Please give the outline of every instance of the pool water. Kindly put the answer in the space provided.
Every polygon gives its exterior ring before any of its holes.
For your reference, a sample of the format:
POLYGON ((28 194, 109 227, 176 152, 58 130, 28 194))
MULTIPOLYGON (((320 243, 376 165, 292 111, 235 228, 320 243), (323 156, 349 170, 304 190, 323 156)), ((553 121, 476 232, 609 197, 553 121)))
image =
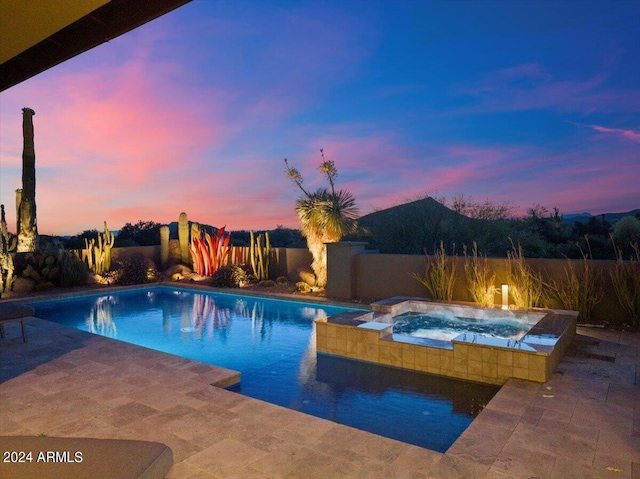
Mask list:
POLYGON ((482 385, 360 362, 316 353, 313 320, 351 310, 334 306, 220 293, 206 293, 161 286, 103 295, 93 295, 31 303, 38 317, 86 331, 198 361, 240 371, 242 384, 232 389, 242 394, 412 444, 443 452, 454 442, 497 391, 498 387, 482 385))
POLYGON ((480 318, 468 318, 455 316, 451 311, 445 309, 427 313, 415 312, 408 312, 395 317, 393 332, 397 334, 402 334, 420 338, 425 338, 446 341, 450 341, 460 334, 475 334, 499 338, 520 340, 531 328, 532 324, 517 319, 512 316, 480 318))

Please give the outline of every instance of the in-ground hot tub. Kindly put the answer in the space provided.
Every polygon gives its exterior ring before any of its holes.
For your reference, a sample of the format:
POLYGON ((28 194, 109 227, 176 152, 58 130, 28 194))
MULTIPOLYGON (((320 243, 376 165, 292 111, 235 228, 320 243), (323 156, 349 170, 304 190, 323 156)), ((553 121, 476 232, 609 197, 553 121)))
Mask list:
POLYGON ((444 347, 451 347, 451 342, 461 335, 475 339, 479 336, 498 338, 519 341, 545 316, 545 312, 535 311, 518 311, 489 308, 479 308, 449 304, 417 302, 409 306, 410 310, 398 315, 387 315, 378 320, 393 323, 393 333, 418 338, 432 340, 434 345, 444 347))
POLYGON ((515 311, 431 302, 423 299, 395 297, 372 304, 372 311, 368 313, 351 312, 316 321, 316 339, 318 352, 342 356, 440 375, 493 384, 502 384, 511 377, 541 382, 546 382, 561 359, 575 333, 577 312, 561 310, 543 310, 515 311))

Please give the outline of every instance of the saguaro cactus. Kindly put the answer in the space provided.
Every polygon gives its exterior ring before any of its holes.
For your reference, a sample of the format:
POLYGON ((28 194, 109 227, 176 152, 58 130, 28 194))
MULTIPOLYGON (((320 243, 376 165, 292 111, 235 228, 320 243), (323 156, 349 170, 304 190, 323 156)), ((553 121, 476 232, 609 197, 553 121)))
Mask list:
POLYGON ((168 225, 162 225, 160 228, 160 234, 161 256, 161 266, 163 270, 167 268, 169 257, 169 241, 170 231, 168 225))
POLYGON ((18 228, 17 235, 18 239, 17 252, 28 252, 37 250, 38 240, 35 194, 36 183, 35 172, 35 158, 33 122, 32 118, 35 114, 34 110, 27 108, 23 108, 23 154, 22 191, 16 195, 20 202, 17 206, 18 216, 17 214, 18 228))
POLYGON ((189 235, 189 226, 187 214, 183 212, 179 214, 178 229, 178 235, 180 246, 181 258, 181 262, 187 265, 191 264, 190 246, 189 235))

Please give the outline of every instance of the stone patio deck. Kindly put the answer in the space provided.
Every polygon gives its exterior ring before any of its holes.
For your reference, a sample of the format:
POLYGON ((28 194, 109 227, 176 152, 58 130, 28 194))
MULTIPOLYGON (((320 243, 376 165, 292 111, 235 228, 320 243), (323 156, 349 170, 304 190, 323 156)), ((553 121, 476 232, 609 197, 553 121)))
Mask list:
POLYGON ((28 343, 23 345, 19 324, 6 325, 7 338, 0 341, 0 432, 6 435, 48 435, 151 440, 165 443, 173 449, 175 463, 168 478, 444 478, 603 478, 640 479, 640 334, 580 328, 571 349, 550 380, 543 385, 511 379, 445 454, 413 446, 253 399, 212 385, 227 386, 238 379, 234 372, 93 335, 35 318, 26 320, 28 343))

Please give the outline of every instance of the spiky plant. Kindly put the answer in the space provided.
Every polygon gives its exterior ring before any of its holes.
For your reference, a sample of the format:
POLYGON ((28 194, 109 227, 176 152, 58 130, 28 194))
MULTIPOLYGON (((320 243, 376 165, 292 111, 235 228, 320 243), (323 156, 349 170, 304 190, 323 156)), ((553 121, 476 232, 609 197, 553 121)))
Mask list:
POLYGON ((331 189, 321 188, 312 193, 304 188, 302 176, 298 170, 290 166, 287 159, 284 160, 287 167, 285 174, 302 192, 303 196, 296 201, 296 211, 301 223, 301 233, 306 238, 308 247, 313 257, 312 268, 315 274, 317 286, 322 288, 326 285, 327 277, 327 263, 325 243, 337 242, 345 235, 355 230, 358 212, 353 195, 349 191, 335 189, 335 180, 337 176, 337 170, 333 161, 325 160, 323 149, 319 149, 323 162, 317 169, 326 177, 331 189))
POLYGON ((425 263, 425 272, 423 277, 414 273, 411 276, 425 286, 431 294, 432 299, 444 301, 451 301, 453 298, 454 287, 456 274, 456 255, 447 256, 443 243, 441 240, 439 249, 436 249, 432 257, 427 256, 425 263))
POLYGON ((489 267, 487 256, 478 253, 477 243, 474 240, 471 255, 467 255, 466 247, 464 248, 465 258, 464 268, 467 281, 467 285, 474 302, 483 307, 494 307, 494 302, 495 294, 497 290, 495 286, 495 273, 492 273, 489 267))
POLYGON ((611 238, 616 255, 616 260, 615 264, 609 271, 612 283, 618 302, 631 319, 632 325, 637 328, 640 327, 640 246, 636 243, 632 243, 631 247, 634 253, 628 260, 624 260, 622 250, 617 248, 612 236, 611 238))
POLYGON ((513 300, 516 309, 528 309, 539 306, 544 291, 543 286, 544 285, 541 274, 533 269, 526 261, 522 251, 522 247, 519 244, 517 249, 511 241, 512 249, 507 254, 507 282, 509 285, 509 293, 513 300))
POLYGON ((564 269, 564 277, 558 282, 552 280, 549 288, 551 293, 564 309, 571 310, 579 312, 579 318, 582 323, 590 323, 593 319, 593 312, 595 307, 602 299, 604 294, 603 290, 602 277, 601 271, 595 268, 591 262, 592 257, 583 252, 580 263, 567 259, 567 265, 564 269))

